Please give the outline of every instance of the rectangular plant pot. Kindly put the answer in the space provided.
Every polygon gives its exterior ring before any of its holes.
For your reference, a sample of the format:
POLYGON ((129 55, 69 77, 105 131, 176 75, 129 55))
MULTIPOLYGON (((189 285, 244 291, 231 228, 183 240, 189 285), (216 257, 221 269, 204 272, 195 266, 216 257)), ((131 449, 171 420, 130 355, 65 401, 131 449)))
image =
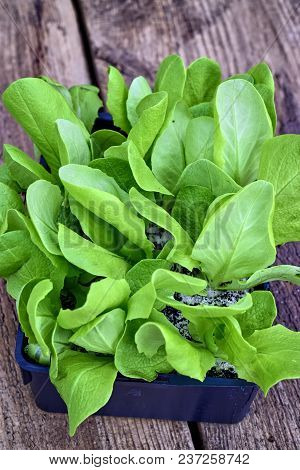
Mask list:
MULTIPOLYGON (((255 398, 258 388, 255 384, 238 379, 213 378, 208 376, 203 383, 178 374, 162 374, 154 381, 150 383, 139 380, 126 378, 122 376, 118 376, 114 386, 113 393, 108 403, 96 415, 127 417, 150 418, 204 422, 225 423, 230 424, 239 422, 249 413, 251 404, 255 398)), ((36 404, 43 411, 59 413, 66 413, 66 406, 55 388, 49 380, 49 368, 29 361, 24 354, 25 336, 19 328, 17 335, 15 356, 21 370, 24 384, 30 384, 36 404)))

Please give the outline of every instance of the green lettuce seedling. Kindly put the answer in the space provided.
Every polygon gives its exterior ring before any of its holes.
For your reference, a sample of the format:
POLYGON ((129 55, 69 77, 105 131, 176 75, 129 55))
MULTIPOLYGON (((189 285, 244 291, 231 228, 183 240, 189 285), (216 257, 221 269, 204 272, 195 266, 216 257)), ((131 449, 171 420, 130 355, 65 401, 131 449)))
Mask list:
POLYGON ((70 89, 47 77, 21 79, 11 84, 3 94, 4 105, 29 136, 34 144, 35 160, 13 145, 4 144, 4 162, 0 168, 0 274, 6 281, 7 291, 16 301, 19 322, 28 342, 26 351, 31 359, 50 366, 50 378, 68 407, 70 434, 74 434, 80 423, 108 402, 118 372, 128 377, 152 381, 161 373, 177 372, 201 381, 220 358, 234 365, 239 377, 258 384, 265 393, 280 380, 300 377, 300 333, 273 324, 277 314, 275 300, 271 292, 256 287, 276 279, 300 285, 300 267, 288 265, 274 265, 277 245, 300 240, 300 135, 274 136, 276 129, 273 77, 266 63, 258 64, 245 73, 222 79, 219 64, 207 58, 198 58, 186 68, 180 56, 172 55, 163 60, 158 69, 153 89, 144 77, 136 77, 128 87, 119 70, 109 67, 107 106, 116 128, 98 130, 93 126, 101 104, 97 88, 89 85, 74 86, 70 89), (168 308, 189 326, 186 336, 169 320, 168 308), (223 304, 208 300, 225 293, 235 299, 223 304))

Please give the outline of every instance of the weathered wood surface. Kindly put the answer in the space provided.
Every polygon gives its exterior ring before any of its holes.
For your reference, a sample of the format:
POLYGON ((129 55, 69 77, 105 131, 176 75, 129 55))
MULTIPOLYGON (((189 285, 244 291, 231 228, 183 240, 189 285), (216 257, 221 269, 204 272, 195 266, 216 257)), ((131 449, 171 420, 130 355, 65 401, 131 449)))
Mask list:
MULTIPOLYGON (((68 438, 67 423, 66 416, 44 413, 36 408, 29 387, 22 386, 22 380, 14 358, 15 335, 17 322, 13 303, 6 294, 1 282, 0 300, 0 449, 170 449, 192 449, 193 444, 187 423, 171 422, 167 421, 93 417, 81 427, 74 438, 68 438)), ((0 24, 1 66, 0 91, 2 92, 9 83, 18 77, 46 74, 68 85, 90 82, 89 67, 85 59, 83 43, 72 2, 68 0, 58 1, 10 0, 6 2, 0 2, 0 24)), ((21 130, 1 107, 0 112, 0 141, 15 144, 30 152, 31 146, 21 130)))
MULTIPOLYGON (((26 0, 21 1, 15 0, 1 0, 0 6, 1 71, 0 86, 1 94, 11 81, 24 76, 34 76, 43 74, 55 77, 68 85, 76 83, 85 83, 89 81, 89 75, 74 11, 71 2, 67 0, 62 2, 57 1, 49 2, 26 0)), ((1 145, 6 142, 15 143, 25 150, 31 150, 31 146, 26 136, 3 109, 0 103, 1 120, 0 131, 0 139, 1 145)))
MULTIPOLYGON (((1 80, 1 88, 18 76, 47 73, 68 84, 96 79, 104 93, 106 86, 106 69, 109 64, 117 66, 129 80, 140 73, 152 79, 159 60, 169 53, 179 52, 188 63, 200 55, 206 55, 216 59, 222 64, 224 75, 243 71, 258 61, 267 60, 275 74, 277 84, 278 132, 300 133, 300 90, 299 17, 300 1, 296 0, 143 0, 73 0, 80 20, 81 37, 78 30, 73 9, 70 1, 58 2, 25 0, 21 1, 7 1, 6 7, 15 21, 8 21, 7 14, 0 13, 0 35, 5 57, 1 80), (25 32, 30 42, 19 39, 20 31, 25 32), (86 63, 83 55, 94 58, 94 63, 86 63), (82 40, 86 41, 83 49, 82 40)), ((82 426, 75 438, 71 440, 66 437, 66 421, 64 416, 44 414, 34 407, 28 390, 20 385, 20 378, 13 359, 14 334, 16 322, 12 304, 2 290, 0 318, 1 335, 0 352, 1 356, 0 377, 0 448, 88 448, 93 449, 120 448, 171 448, 188 449, 194 447, 186 423, 107 418, 92 418, 82 426)), ((208 449, 300 449, 299 381, 290 381, 277 386, 263 402, 261 397, 256 399, 251 415, 242 423, 230 426, 198 424, 199 435, 194 439, 208 449)), ((273 289, 278 303, 280 322, 294 329, 300 329, 299 308, 299 288, 276 283, 273 289)), ((25 138, 2 110, 0 129, 1 141, 9 141, 26 148, 25 138)), ((279 258, 281 263, 299 264, 300 246, 290 244, 280 249, 279 258)))

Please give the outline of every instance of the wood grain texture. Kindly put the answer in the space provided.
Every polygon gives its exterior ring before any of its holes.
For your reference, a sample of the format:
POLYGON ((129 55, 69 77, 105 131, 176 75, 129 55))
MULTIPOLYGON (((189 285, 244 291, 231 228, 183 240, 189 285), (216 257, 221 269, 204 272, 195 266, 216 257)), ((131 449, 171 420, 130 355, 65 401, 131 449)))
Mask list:
MULTIPOLYGON (((123 1, 113 0, 108 3, 103 0, 79 0, 84 13, 100 83, 104 87, 106 83, 106 69, 109 64, 116 66, 123 72, 128 82, 141 73, 152 81, 159 61, 166 55, 172 53, 181 53, 187 64, 202 54, 220 61, 224 76, 245 71, 257 62, 264 60, 269 64, 275 75, 279 133, 300 133, 300 60, 299 47, 300 35, 299 24, 300 0, 155 0, 151 2, 127 0, 123 1)), ((199 424, 200 435, 198 440, 208 449, 300 449, 300 400, 299 381, 291 381, 280 384, 271 391, 267 399, 257 398, 250 416, 241 424, 229 426, 199 424)), ((274 283, 273 290, 277 299, 280 322, 293 329, 300 329, 300 289, 284 283, 274 283)), ((289 244, 279 250, 278 260, 282 263, 299 264, 300 246, 289 244)))
MULTIPOLYGON (((0 94, 15 79, 26 76, 34 76, 42 74, 48 75, 68 85, 76 83, 89 83, 88 67, 83 52, 82 44, 75 17, 74 11, 70 0, 61 1, 23 0, 0 0, 0 26, 1 60, 0 94)), ((32 152, 32 147, 28 139, 16 123, 13 123, 10 117, 0 104, 1 121, 0 132, 0 143, 18 144, 24 151, 32 152)))
MULTIPOLYGON (((107 65, 113 64, 123 71, 128 81, 138 74, 142 74, 153 80, 158 62, 167 54, 176 52, 181 54, 187 63, 201 55, 207 55, 220 61, 225 76, 230 73, 241 72, 262 59, 267 61, 275 74, 277 85, 278 129, 279 133, 300 131, 300 65, 299 44, 300 34, 298 17, 300 1, 294 0, 139 0, 75 0, 75 6, 80 3, 100 84, 105 91, 107 65)), ((16 321, 13 305, 2 288, 0 318, 1 339, 0 392, 0 448, 71 449, 115 449, 148 448, 189 449, 193 447, 186 423, 109 418, 91 418, 73 439, 67 438, 66 417, 43 413, 34 407, 28 388, 20 386, 21 380, 13 355, 16 321)), ((20 76, 43 73, 42 67, 46 65, 49 74, 68 84, 88 80, 88 68, 83 56, 83 50, 70 1, 43 1, 22 0, 7 1, 5 4, 17 26, 0 12, 0 37, 4 56, 1 83, 3 88, 12 80, 20 76), (20 34, 20 29, 30 40, 31 48, 20 34)), ((266 400, 256 399, 251 415, 239 424, 230 426, 199 424, 200 440, 207 449, 286 449, 300 448, 299 382, 291 381, 279 385, 272 390, 266 400)), ((295 329, 300 329, 299 310, 299 288, 276 282, 274 289, 279 308, 279 321, 295 329)), ((26 149, 27 142, 8 116, 1 111, 0 135, 1 141, 9 141, 26 149)), ((280 262, 299 264, 300 246, 290 244, 279 251, 280 262)))
MULTIPOLYGON (((167 421, 93 417, 81 426, 75 437, 70 439, 68 435, 66 416, 44 413, 35 406, 29 386, 23 387, 20 373, 14 358, 15 337, 17 321, 13 302, 8 298, 2 281, 0 290, 0 449, 192 449, 193 445, 187 424, 167 421)), ((76 17, 71 1, 12 0, 5 2, 0 0, 0 11, 1 64, 0 89, 1 93, 10 82, 20 77, 44 74, 51 76, 67 85, 90 82, 89 68, 86 62, 81 38, 76 21, 76 17)), ((30 152, 32 148, 24 133, 13 121, 6 111, 0 107, 0 143, 9 142, 30 152)))

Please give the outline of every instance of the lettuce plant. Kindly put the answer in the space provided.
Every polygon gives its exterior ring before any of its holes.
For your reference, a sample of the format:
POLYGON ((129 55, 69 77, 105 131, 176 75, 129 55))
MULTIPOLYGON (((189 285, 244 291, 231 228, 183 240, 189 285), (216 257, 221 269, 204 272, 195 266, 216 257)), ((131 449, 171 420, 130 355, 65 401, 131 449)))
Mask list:
POLYGON ((118 372, 128 377, 152 381, 161 373, 176 372, 201 381, 220 359, 233 365, 239 377, 257 383, 264 392, 281 380, 300 377, 300 333, 273 324, 277 313, 274 297, 270 291, 258 289, 261 284, 277 279, 300 285, 300 267, 287 265, 274 265, 277 245, 300 240, 300 171, 300 137, 296 135, 275 136, 276 124, 273 77, 266 63, 258 64, 245 73, 222 80, 220 66, 208 58, 199 58, 186 68, 179 56, 171 55, 161 63, 152 89, 144 77, 136 77, 128 88, 120 72, 113 67, 109 68, 107 107, 113 118, 114 128, 97 130, 94 123, 101 104, 97 88, 86 85, 68 88, 46 77, 20 79, 10 85, 3 95, 4 105, 31 138, 35 149, 34 159, 12 145, 4 144, 4 162, 0 169, 0 275, 6 279, 8 293, 15 299, 20 325, 27 338, 26 352, 33 361, 50 365, 50 379, 68 406, 71 436, 80 423, 108 402, 118 372))

